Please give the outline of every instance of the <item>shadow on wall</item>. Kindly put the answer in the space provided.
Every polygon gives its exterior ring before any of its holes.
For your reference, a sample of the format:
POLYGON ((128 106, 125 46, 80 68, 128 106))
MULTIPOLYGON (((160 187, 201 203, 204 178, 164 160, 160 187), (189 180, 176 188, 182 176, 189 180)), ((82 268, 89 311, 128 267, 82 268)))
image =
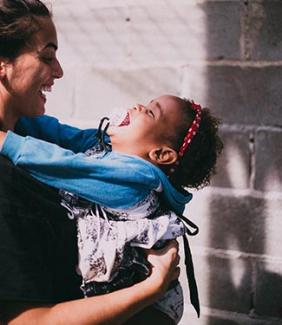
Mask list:
MULTIPOLYGON (((274 229, 276 224, 281 226, 279 215, 281 220, 281 195, 276 208, 271 209, 271 193, 266 192, 272 188, 268 181, 276 175, 274 190, 282 191, 281 154, 275 145, 275 133, 271 125, 280 128, 279 136, 281 140, 281 115, 276 124, 269 123, 270 119, 266 114, 278 112, 277 94, 274 94, 275 99, 268 98, 272 90, 272 84, 266 84, 259 94, 249 87, 244 77, 245 73, 240 67, 221 67, 209 69, 207 75, 207 82, 208 86, 207 101, 213 107, 218 107, 224 123, 228 123, 222 131, 225 147, 224 153, 219 166, 220 172, 213 185, 222 188, 222 194, 212 195, 210 202, 210 247, 223 250, 221 255, 209 257, 209 294, 208 303, 210 308, 241 313, 252 317, 256 316, 282 318, 282 268, 279 243, 281 239, 277 235, 278 229, 274 229), (268 102, 269 109, 257 108, 261 112, 258 120, 255 102, 262 98, 268 102), (229 69, 234 69, 235 75, 230 74, 229 69), (269 244, 272 240, 272 249, 269 249, 269 244)), ((274 17, 281 8, 277 11, 273 1, 270 5, 266 3, 255 3, 249 4, 249 25, 251 41, 249 51, 250 58, 272 60, 267 55, 266 39, 269 33, 274 36, 269 39, 269 47, 278 45, 277 35, 281 35, 282 25, 276 26, 274 17), (258 52, 260 47, 265 52, 258 52), (277 32, 272 32, 278 28, 277 32)), ((261 85, 264 81, 264 73, 255 72, 254 84, 261 85)), ((211 317, 208 325, 215 325, 214 321, 211 317)), ((207 31, 211 30, 209 24, 214 23, 208 21, 207 31)), ((208 51, 213 47, 207 44, 208 51)), ((274 57, 278 52, 272 50, 274 57)))
MULTIPOLYGON (((282 289, 281 262, 276 268, 276 272, 268 271, 268 267, 275 269, 275 265, 268 265, 267 260, 262 255, 267 254, 267 243, 269 239, 267 236, 270 235, 266 230, 266 223, 275 223, 274 216, 269 215, 270 211, 267 210, 267 203, 264 199, 241 195, 236 196, 216 195, 210 199, 210 212, 212 221, 210 225, 210 247, 227 251, 227 254, 219 257, 210 256, 208 263, 210 267, 209 292, 209 306, 215 309, 238 312, 243 314, 282 318, 282 307, 281 303, 282 289)), ((228 146, 228 140, 225 145, 228 146)))

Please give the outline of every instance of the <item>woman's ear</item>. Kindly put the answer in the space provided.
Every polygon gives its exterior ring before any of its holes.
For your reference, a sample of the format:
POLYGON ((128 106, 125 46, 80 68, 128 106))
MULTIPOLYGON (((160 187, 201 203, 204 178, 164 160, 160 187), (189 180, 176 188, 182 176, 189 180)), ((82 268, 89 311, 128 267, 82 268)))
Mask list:
POLYGON ((177 161, 178 155, 176 151, 170 147, 164 146, 164 147, 152 149, 149 153, 149 157, 152 163, 159 165, 169 165, 174 163, 177 161))
POLYGON ((0 80, 2 80, 6 75, 7 63, 4 59, 0 57, 0 80))

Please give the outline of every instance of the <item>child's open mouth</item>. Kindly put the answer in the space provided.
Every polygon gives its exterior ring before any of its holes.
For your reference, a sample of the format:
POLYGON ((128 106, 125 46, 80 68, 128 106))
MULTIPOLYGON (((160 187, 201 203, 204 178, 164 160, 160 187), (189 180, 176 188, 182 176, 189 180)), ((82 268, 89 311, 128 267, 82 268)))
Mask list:
POLYGON ((112 126, 120 127, 129 125, 130 123, 130 116, 129 111, 128 109, 124 109, 116 108, 109 114, 110 124, 112 126))
POLYGON ((128 111, 125 117, 122 121, 118 126, 121 126, 119 127, 124 126, 131 124, 130 123, 130 118, 129 113, 128 111))

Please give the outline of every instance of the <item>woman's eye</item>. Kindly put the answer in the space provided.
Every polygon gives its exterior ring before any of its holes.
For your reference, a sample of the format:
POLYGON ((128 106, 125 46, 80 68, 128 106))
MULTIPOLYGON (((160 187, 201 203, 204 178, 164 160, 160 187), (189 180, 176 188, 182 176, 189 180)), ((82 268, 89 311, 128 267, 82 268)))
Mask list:
POLYGON ((54 57, 42 57, 42 60, 47 63, 51 63, 54 59, 54 57))

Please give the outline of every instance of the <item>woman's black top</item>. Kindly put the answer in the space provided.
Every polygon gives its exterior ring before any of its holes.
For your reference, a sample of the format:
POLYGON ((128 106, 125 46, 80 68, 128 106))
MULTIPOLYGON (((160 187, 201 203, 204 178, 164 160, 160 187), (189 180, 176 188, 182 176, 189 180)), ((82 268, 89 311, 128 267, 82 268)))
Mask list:
POLYGON ((76 274, 77 256, 76 231, 75 222, 68 218, 65 210, 60 204, 60 198, 57 191, 37 181, 20 168, 14 166, 9 160, 0 155, 0 301, 12 301, 54 303, 75 299, 83 297, 80 290, 81 278, 76 274))

